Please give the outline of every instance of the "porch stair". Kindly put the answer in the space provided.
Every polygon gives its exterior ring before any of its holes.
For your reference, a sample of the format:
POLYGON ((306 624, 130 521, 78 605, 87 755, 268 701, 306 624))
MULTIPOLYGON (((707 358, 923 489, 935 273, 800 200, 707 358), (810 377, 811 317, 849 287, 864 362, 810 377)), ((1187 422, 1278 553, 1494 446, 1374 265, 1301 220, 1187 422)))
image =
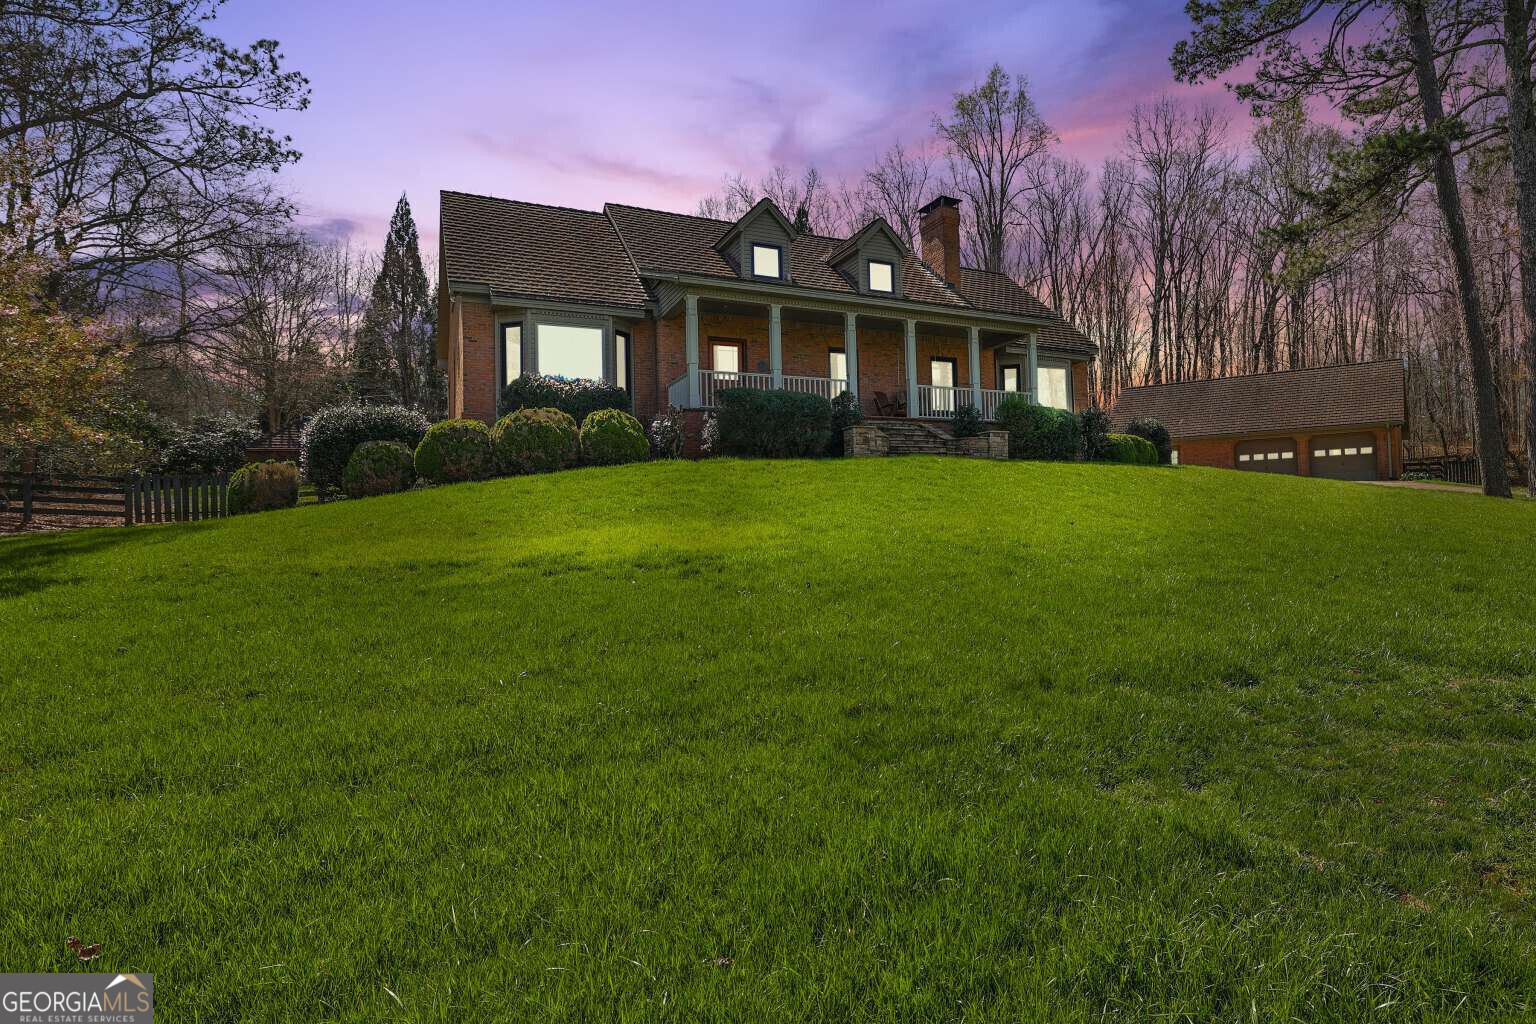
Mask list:
POLYGON ((969 453, 952 434, 938 426, 921 421, 909 420, 867 420, 888 438, 890 455, 925 454, 936 455, 965 455, 969 453))
POLYGON ((923 421, 890 419, 873 419, 846 429, 844 439, 845 454, 854 457, 901 455, 943 455, 1006 460, 1008 456, 1008 434, 996 429, 983 430, 977 437, 957 438, 941 425, 923 421))

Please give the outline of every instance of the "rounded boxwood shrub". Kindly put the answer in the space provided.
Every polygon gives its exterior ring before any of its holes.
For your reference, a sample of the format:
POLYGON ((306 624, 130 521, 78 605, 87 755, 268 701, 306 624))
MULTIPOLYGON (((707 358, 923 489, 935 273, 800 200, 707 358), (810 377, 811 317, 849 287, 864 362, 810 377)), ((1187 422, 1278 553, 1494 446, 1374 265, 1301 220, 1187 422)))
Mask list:
POLYGON ((555 471, 574 464, 579 454, 579 437, 576 423, 569 414, 554 408, 522 409, 504 416, 496 425, 492 436, 497 469, 502 473, 523 474, 555 471))
POLYGON ((370 406, 346 405, 326 408, 315 414, 306 425, 301 435, 300 464, 304 477, 323 491, 340 489, 346 465, 356 447, 366 441, 396 441, 414 450, 428 429, 428 419, 420 413, 400 406, 370 406))
POLYGON ((722 389, 717 395, 718 454, 753 457, 790 458, 819 456, 826 451, 832 431, 832 402, 817 395, 779 390, 769 391, 744 388, 722 389))
POLYGON ((230 514, 238 514, 293 507, 297 504, 299 489, 299 471, 293 462, 268 461, 248 464, 232 474, 228 487, 228 506, 230 514))
POLYGON ((1077 418, 1069 412, 1051 407, 1033 404, 1023 397, 1009 397, 999 403, 995 414, 1000 428, 1006 430, 1009 436, 1009 454, 1012 459, 1071 460, 1077 457, 1079 446, 1077 418))
POLYGON ((479 420, 451 419, 435 423, 428 428, 415 451, 415 471, 419 477, 433 483, 455 483, 489 478, 494 470, 493 446, 489 428, 479 420))
POLYGON ((1140 436, 1129 434, 1110 433, 1106 435, 1107 457, 1112 462, 1139 465, 1157 465, 1159 460, 1157 450, 1151 442, 1140 436))
POLYGON ((355 449, 346 466, 343 477, 343 489, 350 498, 359 498, 399 492, 411 487, 415 479, 414 457, 410 449, 398 442, 386 441, 369 441, 361 444, 355 449))
POLYGON ((1165 426, 1155 418, 1143 417, 1134 419, 1127 424, 1125 433, 1141 437, 1150 442, 1157 451, 1157 461, 1161 464, 1170 464, 1172 448, 1171 438, 1165 426))
POLYGON ((615 409, 603 409, 592 412, 578 430, 582 460, 591 465, 616 465, 644 461, 649 454, 650 443, 640 422, 628 413, 615 409))
POLYGON ((596 411, 609 408, 630 412, 631 404, 629 393, 616 384, 600 380, 531 375, 520 376, 508 384, 501 393, 499 408, 505 414, 528 408, 554 408, 566 412, 580 425, 584 423, 587 416, 596 411))

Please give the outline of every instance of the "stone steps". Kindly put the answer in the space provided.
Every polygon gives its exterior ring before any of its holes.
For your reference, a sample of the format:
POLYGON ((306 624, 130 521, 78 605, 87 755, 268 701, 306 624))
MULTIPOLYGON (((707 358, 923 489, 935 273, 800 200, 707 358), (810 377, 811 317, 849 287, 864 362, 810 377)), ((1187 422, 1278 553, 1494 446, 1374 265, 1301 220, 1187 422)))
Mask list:
POLYGON ((1006 458, 1006 436, 998 432, 987 432, 980 438, 958 439, 940 425, 911 420, 875 420, 866 422, 859 429, 866 432, 866 439, 854 445, 853 455, 944 455, 974 457, 1006 458))

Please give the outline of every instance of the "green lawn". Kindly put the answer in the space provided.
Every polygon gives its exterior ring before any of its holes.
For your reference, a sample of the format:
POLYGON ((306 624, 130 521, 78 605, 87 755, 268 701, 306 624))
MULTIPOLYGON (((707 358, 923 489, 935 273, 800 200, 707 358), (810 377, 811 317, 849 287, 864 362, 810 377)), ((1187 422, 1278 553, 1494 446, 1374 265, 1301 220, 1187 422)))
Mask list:
POLYGON ((73 970, 66 936, 106 945, 93 969, 153 972, 164 1021, 1490 1021, 1523 1019, 1536 1003, 1536 504, 1220 471, 914 459, 837 462, 658 464, 484 483, 207 523, 0 540, 0 809, 0 970, 73 970))

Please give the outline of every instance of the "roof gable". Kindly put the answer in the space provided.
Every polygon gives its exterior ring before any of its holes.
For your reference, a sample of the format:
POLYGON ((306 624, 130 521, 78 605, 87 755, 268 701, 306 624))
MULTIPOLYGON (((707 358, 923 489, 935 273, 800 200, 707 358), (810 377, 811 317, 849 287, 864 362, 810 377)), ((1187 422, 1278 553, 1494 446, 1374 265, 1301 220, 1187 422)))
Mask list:
POLYGON ((870 240, 883 235, 886 242, 900 254, 905 255, 909 252, 908 247, 883 217, 877 216, 856 233, 832 249, 827 258, 830 263, 839 264, 864 248, 870 240))
POLYGON ((1119 427, 1138 417, 1158 418, 1175 438, 1216 437, 1250 434, 1283 433, 1367 425, 1406 423, 1406 374, 1401 360, 1390 360, 1338 365, 1140 387, 1124 390, 1116 401, 1112 420, 1119 427))
POLYGON ((775 202, 769 197, 764 197, 731 225, 715 244, 716 248, 724 250, 730 247, 734 241, 751 228, 760 219, 766 217, 770 219, 782 235, 791 240, 797 235, 793 225, 778 208, 775 202))

